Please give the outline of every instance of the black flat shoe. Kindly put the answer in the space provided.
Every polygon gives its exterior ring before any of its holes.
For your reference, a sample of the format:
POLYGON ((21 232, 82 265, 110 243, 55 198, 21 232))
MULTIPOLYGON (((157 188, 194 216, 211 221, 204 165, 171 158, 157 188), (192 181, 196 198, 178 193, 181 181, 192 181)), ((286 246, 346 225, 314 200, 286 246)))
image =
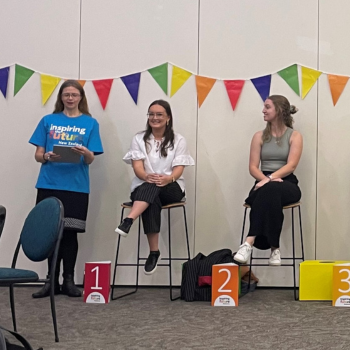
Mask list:
POLYGON ((81 297, 82 294, 80 290, 76 287, 74 282, 73 275, 64 275, 64 278, 61 291, 63 293, 61 294, 67 295, 70 297, 81 297))
MULTIPOLYGON (((46 282, 43 287, 37 292, 32 294, 32 297, 35 298, 42 298, 50 296, 50 283, 46 282)), ((60 294, 61 294, 61 290, 59 285, 55 285, 54 292, 55 295, 60 294)))

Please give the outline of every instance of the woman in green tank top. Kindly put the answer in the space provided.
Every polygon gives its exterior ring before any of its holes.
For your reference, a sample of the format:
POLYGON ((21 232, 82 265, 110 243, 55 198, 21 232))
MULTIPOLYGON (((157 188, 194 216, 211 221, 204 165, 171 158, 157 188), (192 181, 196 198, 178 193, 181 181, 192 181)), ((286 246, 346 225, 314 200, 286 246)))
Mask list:
POLYGON ((300 201, 301 192, 298 186, 298 180, 293 173, 299 162, 302 153, 303 143, 302 135, 297 131, 293 130, 293 114, 297 112, 297 108, 289 103, 286 97, 279 95, 272 95, 265 100, 263 111, 264 119, 267 123, 265 129, 254 134, 251 144, 249 164, 249 172, 256 181, 245 202, 251 206, 249 233, 245 242, 240 247, 233 260, 246 264, 250 256, 253 245, 260 249, 271 249, 269 264, 273 266, 281 266, 281 256, 279 246, 279 242, 283 221, 283 206, 300 201))

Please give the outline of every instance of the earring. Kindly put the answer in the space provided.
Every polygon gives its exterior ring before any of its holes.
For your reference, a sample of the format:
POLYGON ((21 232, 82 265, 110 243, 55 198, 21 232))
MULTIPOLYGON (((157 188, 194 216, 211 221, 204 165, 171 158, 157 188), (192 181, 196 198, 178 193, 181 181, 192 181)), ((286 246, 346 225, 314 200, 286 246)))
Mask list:
POLYGON ((168 127, 169 123, 169 120, 167 120, 166 124, 168 127))

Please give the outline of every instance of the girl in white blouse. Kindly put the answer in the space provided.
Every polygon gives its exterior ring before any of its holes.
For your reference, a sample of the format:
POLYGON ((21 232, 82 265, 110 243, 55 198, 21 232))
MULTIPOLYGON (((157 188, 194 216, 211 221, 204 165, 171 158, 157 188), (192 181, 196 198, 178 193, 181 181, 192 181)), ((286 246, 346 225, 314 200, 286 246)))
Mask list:
POLYGON ((169 103, 163 100, 156 100, 149 105, 146 130, 137 134, 133 138, 130 149, 123 159, 127 163, 132 165, 135 175, 131 187, 131 198, 133 205, 129 214, 118 227, 115 231, 126 238, 133 222, 138 216, 142 215, 143 227, 149 243, 150 253, 146 261, 144 269, 144 274, 151 274, 155 272, 160 255, 158 243, 161 220, 161 206, 180 201, 185 197, 185 183, 182 175, 185 166, 194 165, 194 161, 187 149, 186 141, 182 135, 173 132, 173 118, 169 103))

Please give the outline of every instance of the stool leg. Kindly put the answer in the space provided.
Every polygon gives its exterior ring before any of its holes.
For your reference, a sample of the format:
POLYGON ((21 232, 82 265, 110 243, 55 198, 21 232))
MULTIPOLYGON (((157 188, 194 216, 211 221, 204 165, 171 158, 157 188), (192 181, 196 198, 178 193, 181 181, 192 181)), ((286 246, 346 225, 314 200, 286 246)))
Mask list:
MULTIPOLYGON (((119 249, 120 243, 120 238, 121 238, 119 234, 117 235, 119 236, 118 238, 116 254, 115 263, 114 271, 113 276, 112 291, 111 296, 111 300, 115 300, 114 297, 115 282, 117 266, 118 264, 119 249)), ((122 208, 120 223, 121 222, 123 221, 124 211, 125 208, 122 208)))
POLYGON ((140 245, 141 227, 141 217, 139 217, 138 235, 138 246, 137 255, 136 278, 136 286, 135 293, 138 289, 139 275, 140 257, 140 245))
POLYGON ((243 225, 242 230, 241 241, 240 245, 241 244, 242 246, 244 237, 245 226, 246 218, 247 208, 245 208, 244 215, 243 225))
POLYGON ((301 243, 302 257, 303 262, 304 260, 304 247, 303 243, 302 226, 301 211, 300 204, 298 208, 299 210, 299 221, 300 233, 301 243))
POLYGON ((186 210, 184 205, 183 208, 184 220, 185 226, 186 242, 187 246, 188 260, 190 260, 190 248, 189 244, 188 229, 187 223, 186 210))
POLYGON ((253 254, 253 250, 252 250, 250 258, 249 269, 248 287, 247 292, 248 294, 250 291, 251 278, 252 266, 253 254))
POLYGON ((294 208, 291 208, 292 212, 292 240, 293 258, 293 270, 294 288, 294 299, 297 300, 296 289, 296 264, 295 251, 295 247, 294 230, 294 208))
MULTIPOLYGON (((137 267, 136 276, 136 284, 135 288, 136 289, 131 292, 126 293, 116 297, 114 297, 115 281, 116 277, 116 273, 118 264, 118 260, 120 243, 121 236, 119 235, 118 239, 116 255, 114 271, 113 278, 112 291, 111 296, 111 300, 115 300, 136 293, 138 289, 138 284, 139 264, 139 260, 140 240, 140 218, 139 220, 139 230, 138 245, 137 264, 136 269, 137 267)), ((124 214, 124 210, 125 208, 123 207, 121 215, 121 223, 123 220, 124 214)))
POLYGON ((169 260, 168 264, 169 268, 169 278, 170 296, 170 300, 173 301, 179 298, 173 298, 172 287, 172 264, 171 245, 171 221, 170 208, 168 208, 168 231, 169 249, 169 260))

